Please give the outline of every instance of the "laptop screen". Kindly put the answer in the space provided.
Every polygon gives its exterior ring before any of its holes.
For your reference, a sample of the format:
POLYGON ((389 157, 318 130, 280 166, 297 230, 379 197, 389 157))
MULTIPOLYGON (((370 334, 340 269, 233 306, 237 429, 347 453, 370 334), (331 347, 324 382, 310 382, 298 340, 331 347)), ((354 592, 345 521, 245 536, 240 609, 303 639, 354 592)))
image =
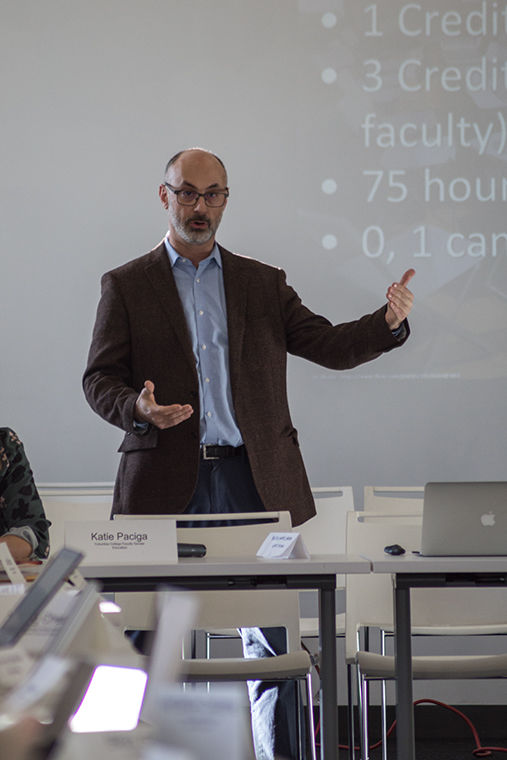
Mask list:
POLYGON ((494 482, 478 481, 476 482, 431 482, 426 484, 424 497, 421 554, 428 556, 507 556, 507 482, 494 482))

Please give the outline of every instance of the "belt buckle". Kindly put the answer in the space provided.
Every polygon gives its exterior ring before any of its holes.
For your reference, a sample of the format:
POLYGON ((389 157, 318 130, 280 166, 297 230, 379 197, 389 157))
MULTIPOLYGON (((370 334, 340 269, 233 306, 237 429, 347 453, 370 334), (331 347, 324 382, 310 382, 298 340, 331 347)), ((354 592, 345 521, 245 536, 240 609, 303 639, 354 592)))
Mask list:
POLYGON ((213 448, 216 446, 206 445, 208 444, 203 444, 201 449, 202 453, 202 458, 205 460, 217 460, 220 458, 217 456, 208 455, 207 450, 209 446, 209 448, 213 448))

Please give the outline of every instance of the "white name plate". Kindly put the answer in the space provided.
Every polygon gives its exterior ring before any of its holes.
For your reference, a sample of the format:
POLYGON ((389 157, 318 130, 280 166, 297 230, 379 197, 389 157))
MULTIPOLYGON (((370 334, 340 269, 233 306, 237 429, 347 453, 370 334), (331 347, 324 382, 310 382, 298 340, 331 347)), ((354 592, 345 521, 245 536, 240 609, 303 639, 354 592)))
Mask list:
POLYGON ((167 519, 131 519, 117 521, 70 521, 65 523, 65 545, 83 552, 85 556, 84 563, 117 564, 159 564, 177 561, 176 521, 167 519))
POLYGON ((310 555, 305 546, 300 533, 294 532, 273 532, 268 535, 257 552, 257 556, 265 558, 278 559, 309 559, 310 555))
POLYGON ((11 584, 20 585, 24 585, 26 581, 12 556, 7 543, 3 542, 0 545, 0 563, 7 575, 11 584))

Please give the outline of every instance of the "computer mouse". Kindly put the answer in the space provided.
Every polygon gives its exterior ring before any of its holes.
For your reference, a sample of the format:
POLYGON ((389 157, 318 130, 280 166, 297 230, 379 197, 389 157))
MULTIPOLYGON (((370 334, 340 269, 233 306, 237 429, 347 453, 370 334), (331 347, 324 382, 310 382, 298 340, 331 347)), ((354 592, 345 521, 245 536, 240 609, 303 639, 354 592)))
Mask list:
POLYGON ((384 552, 393 555, 401 555, 405 553, 405 549, 403 547, 398 544, 392 544, 394 545, 389 545, 385 547, 384 548, 384 552))

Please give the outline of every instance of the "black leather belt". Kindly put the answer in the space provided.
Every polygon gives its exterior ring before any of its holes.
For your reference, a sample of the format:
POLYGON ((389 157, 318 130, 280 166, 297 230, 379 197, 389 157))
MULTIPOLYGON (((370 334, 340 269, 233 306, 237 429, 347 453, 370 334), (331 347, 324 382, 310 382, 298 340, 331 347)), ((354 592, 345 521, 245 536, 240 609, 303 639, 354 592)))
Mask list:
POLYGON ((205 444, 201 446, 201 459, 206 460, 213 460, 237 456, 243 452, 244 446, 235 447, 227 445, 223 446, 217 445, 209 445, 205 444))

